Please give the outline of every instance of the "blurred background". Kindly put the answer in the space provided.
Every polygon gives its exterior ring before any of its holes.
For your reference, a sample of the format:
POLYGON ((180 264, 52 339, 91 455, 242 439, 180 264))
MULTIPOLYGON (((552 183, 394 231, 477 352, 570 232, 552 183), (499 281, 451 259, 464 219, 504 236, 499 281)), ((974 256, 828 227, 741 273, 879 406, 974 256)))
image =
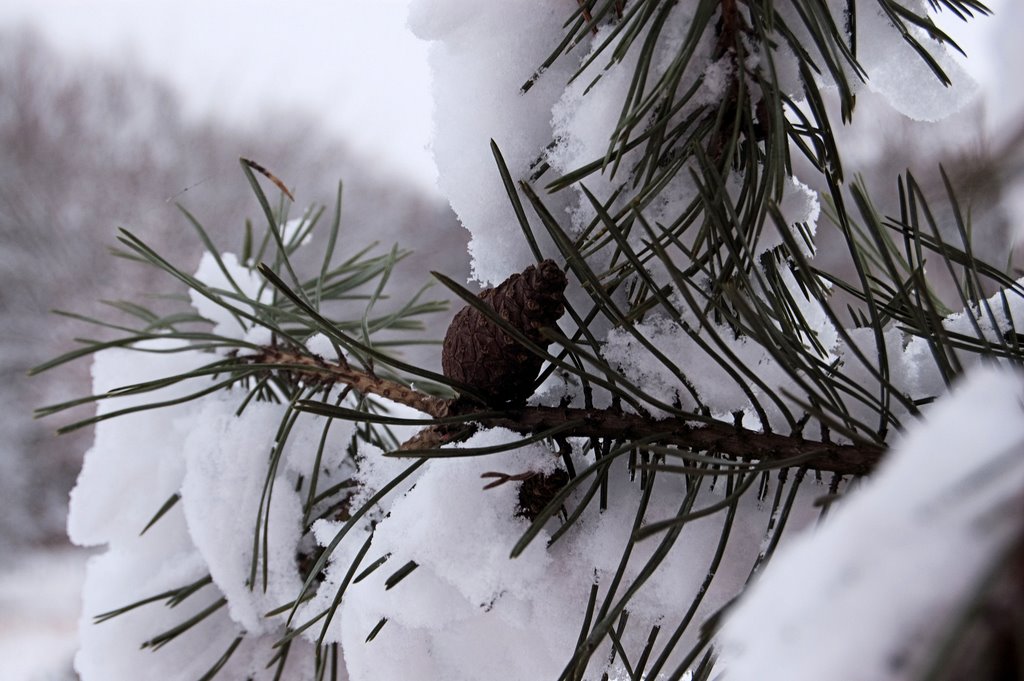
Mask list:
MULTIPOLYGON (((109 257, 117 227, 126 227, 187 270, 199 260, 199 241, 174 204, 181 203, 200 219, 223 250, 238 250, 245 218, 258 218, 258 208, 237 164, 240 155, 258 161, 294 189, 298 210, 312 203, 331 205, 340 179, 346 185, 342 226, 346 243, 360 247, 377 239, 384 250, 396 242, 416 251, 393 283, 397 289, 419 288, 435 268, 464 281, 467 275, 466 234, 435 189, 436 172, 429 151, 431 109, 427 47, 405 30, 406 0, 306 0, 5 0, 0 5, 0 419, 0 588, 0 680, 71 679, 80 583, 87 551, 68 547, 64 533, 67 496, 93 434, 52 435, 61 420, 32 421, 32 408, 89 393, 87 362, 26 379, 28 368, 73 348, 73 338, 89 331, 80 323, 48 314, 54 308, 110 317, 100 302, 153 290, 150 271, 109 257)), ((885 105, 863 94, 861 123, 845 132, 854 172, 886 179, 878 194, 892 196, 891 179, 908 165, 934 179, 935 161, 943 161, 969 175, 978 223, 988 229, 991 252, 1004 255, 1023 212, 998 200, 1016 182, 1011 175, 989 176, 983 171, 1014 139, 1023 94, 1019 79, 1024 56, 1015 28, 1024 25, 1024 3, 992 1, 1001 18, 979 20, 968 30, 944 21, 972 58, 966 64, 983 88, 976 105, 941 124, 883 124, 896 118, 885 105)), ((439 339, 448 320, 441 317, 427 334, 439 339)))

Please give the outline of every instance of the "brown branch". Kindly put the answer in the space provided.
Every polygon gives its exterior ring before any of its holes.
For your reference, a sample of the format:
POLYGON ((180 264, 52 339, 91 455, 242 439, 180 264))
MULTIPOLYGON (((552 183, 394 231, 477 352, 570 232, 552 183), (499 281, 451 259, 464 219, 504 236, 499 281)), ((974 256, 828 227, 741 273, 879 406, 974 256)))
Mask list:
MULTIPOLYGON (((582 15, 586 23, 590 24, 594 21, 587 5, 586 0, 578 0, 578 3, 582 11, 582 15)), ((591 30, 594 35, 598 35, 598 30, 596 26, 593 26, 591 30)))
MULTIPOLYGON (((872 444, 838 444, 805 439, 797 436, 757 432, 720 421, 674 417, 662 419, 604 409, 532 406, 509 409, 496 416, 493 411, 480 411, 480 418, 472 419, 474 406, 425 394, 391 380, 375 376, 343 364, 329 363, 319 358, 279 348, 266 348, 261 354, 241 359, 260 364, 272 364, 279 369, 306 372, 312 381, 325 379, 344 384, 361 393, 381 396, 439 418, 458 413, 482 427, 502 427, 522 434, 534 434, 569 423, 577 424, 559 433, 559 437, 588 437, 613 438, 624 441, 645 439, 651 444, 676 446, 738 459, 777 463, 799 460, 799 465, 814 470, 844 474, 864 475, 872 471, 885 453, 885 447, 872 444)), ((400 450, 422 450, 464 440, 477 430, 469 423, 431 426, 422 430, 402 446, 400 450)))
POLYGON ((560 437, 608 437, 623 440, 654 438, 651 444, 672 445, 741 459, 777 462, 806 457, 799 465, 827 472, 861 475, 872 471, 884 454, 886 448, 870 444, 838 444, 809 440, 796 436, 758 432, 718 421, 707 422, 674 417, 663 419, 599 409, 585 409, 562 407, 527 407, 501 416, 480 419, 480 423, 489 427, 504 427, 517 432, 530 433, 541 432, 563 423, 576 422, 581 424, 558 433, 560 437))
MULTIPOLYGON (((763 96, 754 103, 746 65, 747 51, 743 40, 744 36, 755 39, 754 32, 744 17, 736 0, 720 0, 721 14, 716 26, 717 35, 711 58, 716 61, 728 56, 732 66, 724 98, 724 114, 710 136, 707 148, 711 157, 720 160, 724 154, 727 141, 731 136, 740 107, 754 106, 753 139, 747 141, 754 143, 762 142, 767 136, 768 110, 763 96)), ((740 129, 741 134, 748 136, 747 130, 740 129)))

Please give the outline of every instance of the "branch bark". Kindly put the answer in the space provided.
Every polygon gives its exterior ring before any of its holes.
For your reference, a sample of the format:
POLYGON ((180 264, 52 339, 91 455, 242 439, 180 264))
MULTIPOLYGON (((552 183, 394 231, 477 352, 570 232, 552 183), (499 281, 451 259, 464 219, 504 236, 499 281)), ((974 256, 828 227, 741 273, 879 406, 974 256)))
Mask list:
POLYGON ((504 427, 517 432, 530 433, 542 432, 561 424, 575 422, 581 423, 559 433, 559 437, 609 437, 623 440, 653 438, 652 444, 671 445, 741 459, 777 462, 800 459, 799 465, 815 470, 845 474, 863 475, 871 472, 883 456, 885 448, 869 444, 839 444, 810 440, 795 436, 758 432, 718 421, 688 420, 676 417, 660 419, 606 410, 534 406, 521 409, 499 417, 480 419, 481 424, 490 427, 504 427))
MULTIPOLYGON (((508 409, 496 416, 493 410, 481 411, 478 419, 473 418, 473 407, 459 401, 428 395, 394 381, 356 369, 345 363, 329 363, 320 358, 269 346, 262 353, 240 359, 278 370, 297 372, 309 381, 344 384, 361 393, 383 397, 438 418, 459 414, 481 427, 501 427, 524 434, 535 434, 571 423, 558 437, 584 437, 613 438, 624 441, 644 439, 648 444, 669 445, 706 452, 730 458, 777 463, 792 462, 808 469, 841 474, 863 475, 872 471, 884 455, 885 447, 868 443, 839 444, 806 439, 798 436, 759 432, 720 421, 674 417, 659 419, 607 409, 587 409, 567 407, 528 406, 508 409)), ((447 425, 426 427, 402 446, 402 450, 429 449, 468 438, 476 428, 447 425)))

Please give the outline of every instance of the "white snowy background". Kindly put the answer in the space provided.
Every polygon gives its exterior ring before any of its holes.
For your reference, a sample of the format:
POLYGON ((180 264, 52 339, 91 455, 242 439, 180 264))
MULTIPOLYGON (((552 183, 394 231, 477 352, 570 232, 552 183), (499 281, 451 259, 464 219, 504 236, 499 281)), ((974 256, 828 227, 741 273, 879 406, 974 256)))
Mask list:
MULTIPOLYGON (((0 7, 0 25, 20 25, 29 21, 69 52, 108 59, 133 59, 176 84, 186 96, 190 116, 216 116, 245 127, 254 109, 296 106, 312 112, 328 127, 342 134, 425 188, 433 188, 438 174, 426 149, 430 132, 430 80, 425 47, 404 28, 407 2, 344 2, 330 3, 150 1, 144 4, 129 2, 36 2, 10 0, 0 7)), ((59 678, 76 643, 73 622, 79 610, 74 585, 82 573, 75 553, 30 556, 16 563, 0 584, 0 677, 15 679, 59 678), (63 575, 56 588, 49 581, 63 575)), ((1011 13, 1024 20, 1024 10, 1006 1, 991 4, 1006 12, 1002 21, 981 20, 961 41, 976 60, 967 63, 986 97, 988 127, 995 136, 1008 128, 1022 94, 999 85, 1023 63, 1011 13)), ((540 140, 503 139, 503 118, 485 119, 468 107, 463 121, 451 115, 437 122, 441 131, 448 125, 498 139, 510 164, 521 163, 540 140)), ((458 194, 457 169, 443 190, 464 219, 486 224, 493 203, 458 194)), ((477 252, 477 277, 496 281, 521 264, 488 262, 484 251, 477 252)), ((544 22, 532 3, 508 3, 509 20, 544 22)), ((413 19, 421 36, 445 35, 450 27, 425 15, 413 19)), ((409 498, 407 513, 416 514, 421 508, 437 508, 436 500, 409 498)), ((438 148, 439 160, 454 167, 458 149, 438 148)), ((484 584, 461 595, 469 600, 489 593, 484 584)), ((530 54, 536 51, 522 41, 510 46, 530 54)), ((472 464, 466 464, 466 479, 478 476, 472 464)), ((215 428, 217 413, 204 416, 215 428)), ((390 540, 398 543, 411 539, 398 534, 390 540)), ((232 613, 233 619, 245 621, 245 613, 232 613)), ((549 93, 550 105, 563 93, 549 93)), ((196 476, 185 486, 204 484, 196 476)), ((360 632, 374 622, 359 622, 360 632)), ((503 73, 494 73, 497 88, 503 73)), ((194 471, 202 471, 201 462, 194 462, 194 471)), ((489 234, 490 244, 502 237, 489 234)))

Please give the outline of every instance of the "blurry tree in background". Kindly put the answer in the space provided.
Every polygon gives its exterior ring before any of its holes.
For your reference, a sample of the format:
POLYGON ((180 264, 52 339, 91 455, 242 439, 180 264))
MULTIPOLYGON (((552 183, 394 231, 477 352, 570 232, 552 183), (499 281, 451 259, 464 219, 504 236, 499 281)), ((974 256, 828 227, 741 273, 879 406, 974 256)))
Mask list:
POLYGON ((344 235, 355 244, 400 242, 417 250, 392 282, 402 289, 419 288, 438 264, 448 271, 465 272, 465 236, 447 206, 375 171, 373 161, 353 155, 342 141, 329 138, 301 115, 254 113, 250 130, 234 130, 217 123, 185 120, 175 93, 160 82, 126 65, 71 61, 32 32, 0 33, 0 319, 0 430, 6 434, 0 446, 0 494, 6 511, 0 516, 0 548, 28 542, 63 542, 68 493, 91 437, 91 431, 57 439, 50 425, 31 421, 31 406, 53 401, 59 394, 88 391, 88 367, 80 364, 29 382, 26 370, 66 346, 74 332, 69 320, 49 314, 52 307, 96 315, 102 306, 97 300, 119 299, 129 290, 146 290, 148 271, 128 263, 112 262, 108 253, 116 227, 131 227, 161 251, 186 261, 198 259, 200 247, 176 204, 203 206, 210 231, 238 233, 240 217, 255 214, 252 194, 238 183, 238 156, 247 156, 275 170, 304 202, 328 204, 334 200, 339 178, 345 182, 344 235))

